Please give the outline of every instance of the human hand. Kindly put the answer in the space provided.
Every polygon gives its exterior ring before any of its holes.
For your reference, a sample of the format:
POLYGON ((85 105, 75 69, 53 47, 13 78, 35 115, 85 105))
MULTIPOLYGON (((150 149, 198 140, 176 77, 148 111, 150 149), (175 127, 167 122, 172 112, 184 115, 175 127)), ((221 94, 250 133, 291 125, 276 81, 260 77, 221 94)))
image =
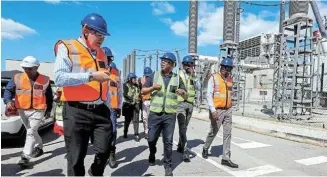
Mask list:
POLYGON ((185 91, 181 89, 177 89, 176 92, 178 95, 182 95, 185 94, 185 91))
POLYGON ((104 82, 109 80, 110 79, 109 77, 110 73, 109 72, 97 71, 92 73, 93 79, 93 81, 104 82))

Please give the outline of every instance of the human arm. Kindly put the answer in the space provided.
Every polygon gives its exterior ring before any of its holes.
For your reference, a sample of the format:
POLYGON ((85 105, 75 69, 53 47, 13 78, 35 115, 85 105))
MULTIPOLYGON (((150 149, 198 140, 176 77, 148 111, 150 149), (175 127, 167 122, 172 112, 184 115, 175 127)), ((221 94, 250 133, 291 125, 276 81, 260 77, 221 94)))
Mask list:
POLYGON ((53 95, 54 97, 52 89, 50 84, 49 84, 46 90, 45 94, 46 98, 46 102, 47 106, 45 113, 46 111, 46 114, 51 112, 51 111, 53 107, 53 95))
POLYGON ((142 89, 141 93, 143 94, 147 94, 152 92, 161 87, 157 86, 159 85, 154 86, 153 83, 154 73, 152 73, 146 80, 142 88, 142 89))
POLYGON ((177 76, 179 77, 179 88, 178 86, 179 90, 178 88, 177 93, 178 94, 185 100, 187 100, 188 96, 188 93, 187 93, 185 85, 181 77, 177 76))
POLYGON ((8 83, 5 89, 3 100, 5 104, 6 104, 8 109, 14 109, 15 107, 13 99, 14 99, 15 95, 15 91, 16 87, 14 81, 14 79, 11 79, 8 83))
POLYGON ((215 112, 216 110, 214 106, 213 99, 214 83, 213 76, 211 76, 208 81, 207 93, 206 95, 209 108, 209 109, 211 112, 215 112))

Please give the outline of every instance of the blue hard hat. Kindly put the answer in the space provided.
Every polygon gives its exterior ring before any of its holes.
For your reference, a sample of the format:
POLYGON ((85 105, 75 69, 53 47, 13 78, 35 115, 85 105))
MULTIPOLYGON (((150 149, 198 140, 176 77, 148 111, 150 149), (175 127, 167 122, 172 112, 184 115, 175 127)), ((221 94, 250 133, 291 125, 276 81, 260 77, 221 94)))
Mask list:
POLYGON ((81 25, 85 25, 90 28, 94 29, 96 31, 101 33, 106 36, 110 36, 110 35, 107 31, 107 24, 104 18, 100 15, 95 13, 91 13, 91 14, 86 15, 82 21, 81 20, 81 25))
POLYGON ((111 68, 117 69, 116 65, 113 61, 110 65, 110 69, 111 68))
POLYGON ((109 57, 113 57, 112 51, 107 47, 102 47, 102 49, 108 58, 109 57))
POLYGON ((152 73, 153 72, 151 68, 149 67, 145 67, 144 70, 144 76, 150 76, 152 73))
POLYGON ((233 59, 231 58, 225 58, 221 61, 220 65, 229 66, 229 67, 233 67, 233 59))
POLYGON ((133 73, 129 73, 127 77, 128 79, 133 78, 137 78, 137 76, 133 73))
POLYGON ((193 57, 189 55, 188 55, 184 57, 182 63, 193 63, 193 57))
POLYGON ((174 54, 169 52, 165 53, 164 54, 161 58, 160 56, 160 59, 166 59, 170 60, 174 62, 176 62, 176 58, 174 54))

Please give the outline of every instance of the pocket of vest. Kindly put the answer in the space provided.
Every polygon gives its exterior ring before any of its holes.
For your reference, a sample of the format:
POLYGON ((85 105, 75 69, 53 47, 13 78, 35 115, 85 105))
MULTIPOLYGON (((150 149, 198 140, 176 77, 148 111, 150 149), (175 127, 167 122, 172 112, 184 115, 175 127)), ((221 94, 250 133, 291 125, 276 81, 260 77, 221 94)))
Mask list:
POLYGON ((170 92, 175 93, 177 89, 177 86, 170 86, 170 91, 169 89, 170 92))

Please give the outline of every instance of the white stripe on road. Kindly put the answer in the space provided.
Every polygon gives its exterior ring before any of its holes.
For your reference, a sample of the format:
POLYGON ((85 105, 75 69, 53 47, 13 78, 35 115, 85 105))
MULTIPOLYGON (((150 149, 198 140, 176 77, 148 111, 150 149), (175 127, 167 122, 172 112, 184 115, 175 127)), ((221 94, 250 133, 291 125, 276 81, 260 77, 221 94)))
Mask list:
POLYGON ((261 166, 257 167, 244 170, 235 172, 237 175, 238 176, 250 176, 252 177, 261 175, 265 175, 271 173, 283 171, 283 170, 274 166, 270 165, 263 165, 265 166, 261 166))
MULTIPOLYGON (((256 148, 267 147, 272 146, 267 144, 266 144, 253 141, 244 139, 243 138, 233 137, 233 138, 245 141, 249 141, 246 143, 237 143, 233 141, 231 141, 232 144, 237 146, 243 149, 252 149, 256 148)), ((217 137, 219 137, 223 139, 223 136, 221 135, 217 135, 217 137)))
MULTIPOLYGON (((230 170, 228 167, 222 165, 211 159, 204 159, 201 154, 192 150, 188 149, 190 153, 210 163, 216 167, 232 175, 233 176, 246 176, 253 177, 261 175, 265 175, 271 173, 282 171, 284 170, 271 165, 266 165, 248 169, 245 170, 235 171, 230 170)), ((173 141, 176 146, 179 144, 175 141, 173 141)))
POLYGON ((313 165, 325 163, 327 162, 327 157, 323 156, 319 156, 317 157, 309 158, 297 160, 295 160, 295 162, 305 165, 310 166, 308 165, 313 165))

